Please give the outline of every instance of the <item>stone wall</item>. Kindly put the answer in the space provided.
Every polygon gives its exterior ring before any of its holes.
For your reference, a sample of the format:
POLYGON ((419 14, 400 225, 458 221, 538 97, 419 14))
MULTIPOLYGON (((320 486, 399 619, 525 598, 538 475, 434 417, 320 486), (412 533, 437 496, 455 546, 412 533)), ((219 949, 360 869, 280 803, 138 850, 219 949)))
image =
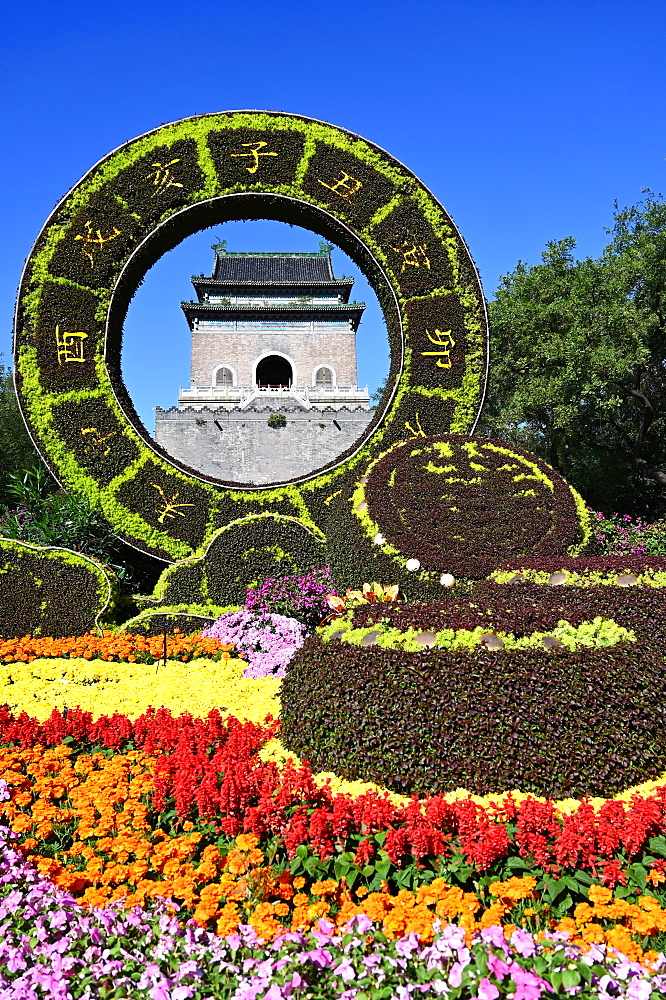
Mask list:
POLYGON ((259 485, 282 481, 308 474, 330 462, 360 438, 373 416, 373 411, 363 408, 319 411, 305 410, 295 404, 291 408, 284 405, 279 408, 286 418, 286 427, 271 428, 267 422, 273 410, 267 406, 230 410, 156 409, 155 440, 172 456, 192 468, 219 479, 259 485))
POLYGON ((254 385, 254 368, 258 358, 274 353, 289 357, 295 367, 293 385, 312 385, 313 372, 319 365, 331 365, 336 371, 338 386, 355 386, 357 378, 356 361, 356 334, 350 329, 318 330, 315 323, 315 329, 269 331, 260 329, 231 331, 203 329, 192 331, 192 350, 191 379, 198 385, 211 385, 212 372, 220 365, 227 364, 235 370, 237 385, 248 386, 254 385))

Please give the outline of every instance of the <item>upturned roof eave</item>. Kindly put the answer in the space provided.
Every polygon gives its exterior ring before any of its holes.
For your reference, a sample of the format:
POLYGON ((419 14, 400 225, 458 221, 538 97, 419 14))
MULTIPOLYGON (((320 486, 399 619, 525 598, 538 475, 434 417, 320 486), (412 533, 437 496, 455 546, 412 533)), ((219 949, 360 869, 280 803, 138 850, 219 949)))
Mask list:
POLYGON ((202 275, 192 275, 190 280, 194 283, 219 285, 237 286, 235 285, 265 287, 303 285, 323 286, 346 285, 353 285, 356 279, 346 277, 327 279, 302 279, 298 280, 288 279, 277 280, 237 279, 231 280, 202 275))
POLYGON ((302 317, 304 313, 315 319, 333 315, 342 320, 346 318, 351 321, 354 333, 356 332, 366 307, 364 303, 352 304, 334 303, 330 305, 315 305, 303 304, 259 306, 255 305, 240 306, 193 302, 181 302, 181 307, 190 325, 193 320, 201 316, 223 316, 229 318, 237 317, 240 319, 259 315, 265 318, 272 316, 285 318, 290 315, 302 317))
POLYGON ((329 304, 317 303, 312 304, 304 303, 293 303, 284 305, 274 304, 265 305, 246 303, 248 304, 225 304, 189 301, 182 301, 180 305, 184 312, 218 312, 227 314, 236 312, 249 313, 292 312, 296 313, 313 312, 325 314, 330 312, 343 313, 347 312, 362 313, 366 307, 366 303, 333 303, 329 304))

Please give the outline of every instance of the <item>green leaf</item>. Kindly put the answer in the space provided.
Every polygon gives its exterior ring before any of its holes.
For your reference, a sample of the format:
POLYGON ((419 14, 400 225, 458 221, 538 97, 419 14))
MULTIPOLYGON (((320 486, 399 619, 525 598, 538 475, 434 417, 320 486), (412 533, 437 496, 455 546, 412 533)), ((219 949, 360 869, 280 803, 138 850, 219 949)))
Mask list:
POLYGON ((575 969, 565 969, 562 973, 562 984, 566 990, 572 989, 580 983, 581 979, 580 973, 575 969))
POLYGON ((532 871, 532 866, 527 863, 524 858, 514 857, 509 857, 505 863, 508 868, 514 871, 516 870, 523 871, 529 870, 532 871))
POLYGON ((658 836, 656 837, 652 837, 648 842, 649 850, 661 857, 666 857, 666 839, 662 836, 658 836))

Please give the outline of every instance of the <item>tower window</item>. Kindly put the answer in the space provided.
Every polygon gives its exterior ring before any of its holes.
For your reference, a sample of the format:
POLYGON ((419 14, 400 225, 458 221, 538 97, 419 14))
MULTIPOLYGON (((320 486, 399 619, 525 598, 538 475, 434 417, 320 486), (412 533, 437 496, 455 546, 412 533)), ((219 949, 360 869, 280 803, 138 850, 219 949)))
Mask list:
POLYGON ((226 367, 219 367, 215 374, 215 386, 222 387, 233 385, 233 374, 230 368, 226 367))
POLYGON ((291 364, 283 357, 276 355, 271 355, 261 360, 257 366, 256 373, 256 382, 259 387, 283 387, 287 388, 292 384, 293 378, 293 373, 291 364))
POLYGON ((333 372, 329 367, 323 366, 318 368, 315 374, 315 387, 333 387, 333 372))

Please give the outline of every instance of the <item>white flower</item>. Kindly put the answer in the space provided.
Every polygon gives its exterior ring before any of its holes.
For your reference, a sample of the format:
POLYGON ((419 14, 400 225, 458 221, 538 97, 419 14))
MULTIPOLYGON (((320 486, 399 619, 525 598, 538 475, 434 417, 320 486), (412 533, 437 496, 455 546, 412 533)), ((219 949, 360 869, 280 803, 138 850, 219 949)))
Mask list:
POLYGON ((379 532, 374 535, 373 539, 373 543, 377 545, 381 545, 385 544, 386 538, 379 532))
POLYGON ((411 558, 406 561, 406 569, 411 572, 419 569, 421 564, 419 560, 415 558, 411 558))
POLYGON ((440 576, 440 584, 445 587, 451 587, 455 584, 455 580, 454 576, 448 573, 445 573, 440 576))

